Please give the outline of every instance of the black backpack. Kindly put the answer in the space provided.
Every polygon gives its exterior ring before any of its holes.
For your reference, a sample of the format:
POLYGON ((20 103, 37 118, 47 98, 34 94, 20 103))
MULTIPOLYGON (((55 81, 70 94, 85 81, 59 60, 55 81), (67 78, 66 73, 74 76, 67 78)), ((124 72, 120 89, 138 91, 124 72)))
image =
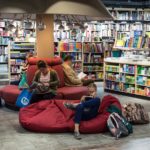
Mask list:
POLYGON ((117 139, 121 137, 123 137, 128 136, 131 132, 132 134, 133 130, 132 126, 126 119, 122 117, 118 114, 117 113, 114 113, 110 114, 110 115, 107 121, 107 125, 112 135, 117 139))

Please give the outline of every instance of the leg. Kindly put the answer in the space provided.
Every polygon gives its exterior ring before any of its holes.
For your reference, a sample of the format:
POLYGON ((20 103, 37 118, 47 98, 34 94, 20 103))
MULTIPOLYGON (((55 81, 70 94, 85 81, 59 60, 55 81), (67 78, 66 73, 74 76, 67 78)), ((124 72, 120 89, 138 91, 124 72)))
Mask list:
POLYGON ((82 115, 84 108, 83 104, 79 104, 78 106, 77 104, 75 115, 74 122, 78 124, 80 124, 82 117, 82 115))
POLYGON ((19 85, 20 81, 21 80, 18 80, 10 82, 11 85, 19 85))
POLYGON ((82 118, 82 113, 83 115, 84 108, 82 104, 78 104, 76 107, 75 117, 74 120, 75 124, 74 133, 75 138, 79 140, 81 139, 79 130, 79 126, 82 118))
POLYGON ((33 93, 32 97, 30 101, 30 104, 35 103, 43 99, 41 98, 44 97, 40 94, 33 93))
POLYGON ((83 106, 85 107, 92 108, 90 107, 95 107, 100 105, 100 98, 96 97, 97 98, 94 98, 90 100, 82 102, 83 106))
POLYGON ((43 100, 49 100, 54 98, 56 96, 52 93, 47 93, 43 95, 43 100))
POLYGON ((80 103, 74 103, 76 104, 65 102, 64 105, 67 109, 75 110, 76 108, 80 103))

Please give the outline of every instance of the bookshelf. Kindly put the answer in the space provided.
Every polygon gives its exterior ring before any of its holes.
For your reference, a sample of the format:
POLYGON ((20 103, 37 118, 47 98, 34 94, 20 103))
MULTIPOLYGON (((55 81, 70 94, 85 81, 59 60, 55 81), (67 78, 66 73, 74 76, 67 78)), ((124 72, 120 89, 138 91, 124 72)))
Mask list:
POLYGON ((4 85, 9 84, 10 79, 9 72, 9 55, 10 39, 12 37, 6 36, 2 36, 4 35, 0 36, 0 85, 4 85))
POLYGON ((109 92, 122 94, 136 97, 139 96, 140 98, 149 99, 150 99, 150 66, 149 61, 141 61, 135 62, 131 60, 123 60, 119 59, 111 60, 105 59, 104 83, 104 88, 106 92, 109 92))
POLYGON ((32 52, 34 52, 35 47, 35 43, 25 42, 20 42, 16 41, 18 42, 14 42, 11 44, 10 55, 10 73, 11 81, 18 80, 20 77, 20 75, 24 62, 25 64, 26 58, 27 53, 32 52))
POLYGON ((104 51, 103 42, 101 41, 99 42, 83 42, 83 72, 87 74, 89 79, 90 78, 95 79, 95 81, 102 81, 103 79, 103 67, 104 51))
POLYGON ((55 56, 59 56, 63 59, 68 55, 74 56, 73 57, 73 67, 77 73, 82 72, 82 43, 80 42, 55 42, 55 56))
POLYGON ((87 74, 89 79, 90 78, 95 79, 95 81, 102 81, 103 79, 103 62, 105 54, 105 50, 107 50, 107 56, 110 55, 111 51, 114 41, 115 34, 114 29, 114 22, 104 21, 102 22, 91 22, 85 23, 85 27, 86 25, 87 27, 84 32, 79 29, 69 29, 66 22, 62 22, 64 28, 60 30, 59 27, 61 25, 54 24, 54 37, 55 41, 54 44, 55 46, 54 55, 63 58, 67 55, 72 55, 74 58, 74 68, 77 73, 82 71, 87 74))

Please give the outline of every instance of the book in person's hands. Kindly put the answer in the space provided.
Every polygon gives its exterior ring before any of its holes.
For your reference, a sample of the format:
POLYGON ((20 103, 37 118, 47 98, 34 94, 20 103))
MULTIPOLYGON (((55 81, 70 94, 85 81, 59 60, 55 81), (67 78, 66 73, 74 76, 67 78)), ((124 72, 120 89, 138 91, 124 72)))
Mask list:
POLYGON ((79 79, 82 79, 86 77, 87 75, 85 73, 81 72, 77 75, 79 79))
POLYGON ((87 101, 93 99, 93 96, 85 96, 84 102, 85 101, 87 101))

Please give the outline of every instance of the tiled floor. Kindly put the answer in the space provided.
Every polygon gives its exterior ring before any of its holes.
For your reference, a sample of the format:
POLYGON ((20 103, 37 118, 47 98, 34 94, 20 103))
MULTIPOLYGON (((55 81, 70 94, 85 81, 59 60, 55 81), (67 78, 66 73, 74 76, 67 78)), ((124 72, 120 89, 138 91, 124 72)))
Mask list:
MULTIPOLYGON (((80 141, 74 139, 71 133, 57 134, 45 134, 33 133, 25 130, 19 125, 18 118, 18 112, 13 111, 9 110, 8 109, 3 107, 4 108, 0 108, 0 150, 135 150, 133 149, 140 150, 150 150, 150 124, 146 125, 142 125, 134 126, 134 133, 128 137, 117 140, 117 141, 107 133, 103 134, 98 134, 82 135, 83 139, 80 141)), ((146 108, 146 110, 150 112, 150 102, 147 100, 141 100, 139 99, 122 96, 116 95, 120 100, 122 104, 128 101, 133 102, 137 102, 143 104, 146 108)), ((103 93, 103 89, 100 84, 99 87, 99 93, 101 97, 107 93, 103 93)))

